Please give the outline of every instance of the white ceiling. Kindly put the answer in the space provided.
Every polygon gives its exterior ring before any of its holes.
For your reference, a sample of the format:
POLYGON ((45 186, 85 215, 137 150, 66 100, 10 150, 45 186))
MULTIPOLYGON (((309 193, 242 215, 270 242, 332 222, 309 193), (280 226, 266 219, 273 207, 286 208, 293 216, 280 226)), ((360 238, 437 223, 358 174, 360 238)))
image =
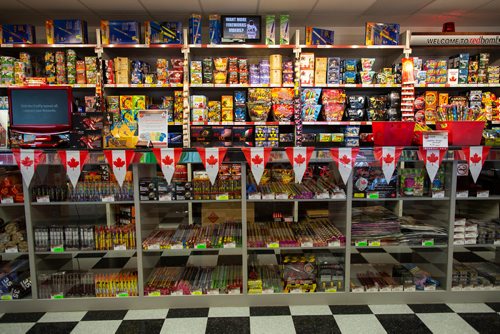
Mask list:
POLYGON ((307 25, 347 27, 352 26, 363 26, 365 21, 395 22, 405 26, 441 26, 443 22, 454 21, 459 31, 461 26, 490 27, 499 27, 500 0, 358 0, 347 2, 343 0, 182 0, 32 0, 0 0, 0 21, 4 23, 29 23, 42 24, 47 18, 81 18, 86 20, 92 25, 96 25, 100 19, 167 20, 185 20, 190 13, 202 13, 205 17, 212 13, 254 14, 285 13, 291 14, 291 22, 294 27, 307 25))

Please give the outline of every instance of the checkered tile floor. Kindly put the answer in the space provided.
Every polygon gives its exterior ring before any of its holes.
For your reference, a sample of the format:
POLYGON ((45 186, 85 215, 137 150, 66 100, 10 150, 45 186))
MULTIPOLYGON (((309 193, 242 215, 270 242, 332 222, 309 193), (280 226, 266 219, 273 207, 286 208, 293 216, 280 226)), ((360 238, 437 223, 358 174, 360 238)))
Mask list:
POLYGON ((252 307, 177 309, 133 310, 45 313, 13 313, 5 314, 0 317, 0 333, 82 333, 86 334, 111 333, 145 333, 149 334, 160 333, 214 333, 218 334, 231 333, 287 333, 411 333, 500 333, 500 303, 472 304, 357 305, 346 306, 340 305, 297 306, 283 307, 252 307))

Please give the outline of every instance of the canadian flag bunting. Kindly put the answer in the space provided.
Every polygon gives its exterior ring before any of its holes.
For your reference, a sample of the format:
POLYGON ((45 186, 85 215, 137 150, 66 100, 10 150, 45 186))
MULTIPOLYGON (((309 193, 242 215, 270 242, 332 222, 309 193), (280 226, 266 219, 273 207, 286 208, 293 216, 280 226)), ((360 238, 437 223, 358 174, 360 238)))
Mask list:
POLYGON ((465 154, 466 160, 469 166, 469 170, 474 181, 476 183, 485 161, 488 156, 489 151, 491 147, 483 146, 473 146, 469 147, 463 147, 462 150, 465 154))
POLYGON ((304 175, 308 165, 314 149, 313 147, 286 147, 286 153, 293 167, 294 172, 295 176, 295 182, 300 184, 304 175))
POLYGON ((58 153, 60 157, 61 161, 65 168, 68 177, 73 187, 76 187, 82 170, 84 165, 85 165, 88 154, 88 151, 83 150, 81 151, 73 151, 59 150, 58 153))
POLYGON ((38 165, 41 161, 43 152, 41 150, 25 149, 13 149, 12 151, 21 172, 24 181, 27 186, 29 186, 34 175, 34 173, 38 165))
POLYGON ((349 178, 353 168, 357 155, 359 152, 359 148, 332 148, 330 151, 333 159, 336 163, 340 174, 344 183, 347 184, 349 178))
POLYGON ((130 150, 108 150, 103 152, 104 153, 109 165, 110 165, 117 181, 121 188, 125 179, 128 168, 134 157, 135 152, 130 150))
POLYGON ((176 166, 182 154, 182 148, 153 148, 153 152, 166 180, 169 185, 175 172, 176 166))
POLYGON ((251 171, 257 184, 259 184, 264 171, 266 165, 269 160, 272 148, 256 147, 250 148, 241 148, 251 169, 251 171))
POLYGON ((387 183, 389 183, 392 177, 402 152, 402 147, 374 147, 374 155, 376 159, 380 162, 387 183))
POLYGON ((419 158, 424 161, 425 166, 431 182, 433 182, 442 161, 447 151, 446 149, 426 149, 421 147, 418 152, 419 158))
POLYGON ((211 184, 214 185, 216 179, 218 174, 220 165, 224 159, 227 149, 225 148, 197 148, 198 152, 208 174, 211 184))

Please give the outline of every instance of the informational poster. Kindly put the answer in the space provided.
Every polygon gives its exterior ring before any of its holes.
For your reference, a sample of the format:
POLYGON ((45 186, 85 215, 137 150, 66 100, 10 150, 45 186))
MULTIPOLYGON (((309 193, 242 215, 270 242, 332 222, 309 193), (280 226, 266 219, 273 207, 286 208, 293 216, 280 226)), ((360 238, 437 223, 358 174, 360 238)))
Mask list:
POLYGON ((138 113, 138 128, 139 142, 143 143, 147 145, 151 144, 156 147, 166 147, 168 143, 168 131, 167 110, 140 110, 138 113))

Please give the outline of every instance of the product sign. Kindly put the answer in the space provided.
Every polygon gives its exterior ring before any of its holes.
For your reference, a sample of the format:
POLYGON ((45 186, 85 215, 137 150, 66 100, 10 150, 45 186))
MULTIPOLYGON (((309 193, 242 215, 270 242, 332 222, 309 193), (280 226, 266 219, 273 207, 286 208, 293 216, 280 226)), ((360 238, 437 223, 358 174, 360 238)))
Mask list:
POLYGON ((64 166, 68 177, 73 187, 76 187, 79 178, 84 165, 86 161, 88 155, 88 151, 71 151, 61 150, 57 152, 60 156, 61 162, 64 166))
POLYGON ((374 155, 376 159, 380 162, 387 184, 389 184, 391 180, 393 174, 396 168, 400 156, 402 152, 402 147, 374 147, 374 155))
POLYGON ((175 172, 176 166, 182 154, 182 148, 154 148, 153 152, 166 180, 169 185, 175 172))
POLYGON ((332 148, 330 151, 333 159, 336 163, 340 174, 344 183, 346 185, 351 174, 356 158, 360 148, 332 148))
POLYGON ((295 182, 300 184, 304 175, 308 165, 314 149, 313 147, 286 147, 286 153, 293 167, 294 172, 295 176, 295 182))
POLYGON ((227 149, 225 148, 197 148, 198 152, 208 174, 211 184, 214 185, 216 179, 218 174, 219 170, 221 164, 224 159, 227 149))
POLYGON ((167 110, 139 110, 138 115, 138 132, 139 140, 147 143, 151 143, 154 145, 163 146, 167 146, 168 131, 167 110))
POLYGON ((41 161, 43 152, 41 150, 25 149, 13 149, 12 151, 21 172, 24 181, 27 186, 29 186, 34 175, 36 168, 41 161))
POLYGON ((464 35, 456 34, 416 35, 412 34, 410 40, 410 45, 413 46, 496 46, 500 45, 500 34, 479 34, 462 34, 464 35))
POLYGON ((104 153, 109 165, 110 165, 117 181, 120 187, 122 187, 128 168, 134 157, 135 152, 130 150, 108 150, 103 152, 104 153))
POLYGON ((470 173, 473 178, 474 182, 476 183, 485 161, 488 156, 489 151, 491 147, 483 146, 472 146, 468 147, 465 147, 461 150, 464 152, 469 168, 470 173))
POLYGON ((447 151, 440 149, 432 149, 420 148, 418 152, 419 158, 424 161, 425 166, 431 182, 433 182, 442 161, 447 151))
POLYGON ((439 149, 446 150, 448 147, 448 131, 424 131, 423 134, 423 144, 422 146, 426 149, 439 149))
POLYGON ((259 184, 264 171, 266 165, 269 160, 272 148, 257 147, 250 148, 241 148, 249 165, 252 173, 254 177, 256 183, 259 184))

